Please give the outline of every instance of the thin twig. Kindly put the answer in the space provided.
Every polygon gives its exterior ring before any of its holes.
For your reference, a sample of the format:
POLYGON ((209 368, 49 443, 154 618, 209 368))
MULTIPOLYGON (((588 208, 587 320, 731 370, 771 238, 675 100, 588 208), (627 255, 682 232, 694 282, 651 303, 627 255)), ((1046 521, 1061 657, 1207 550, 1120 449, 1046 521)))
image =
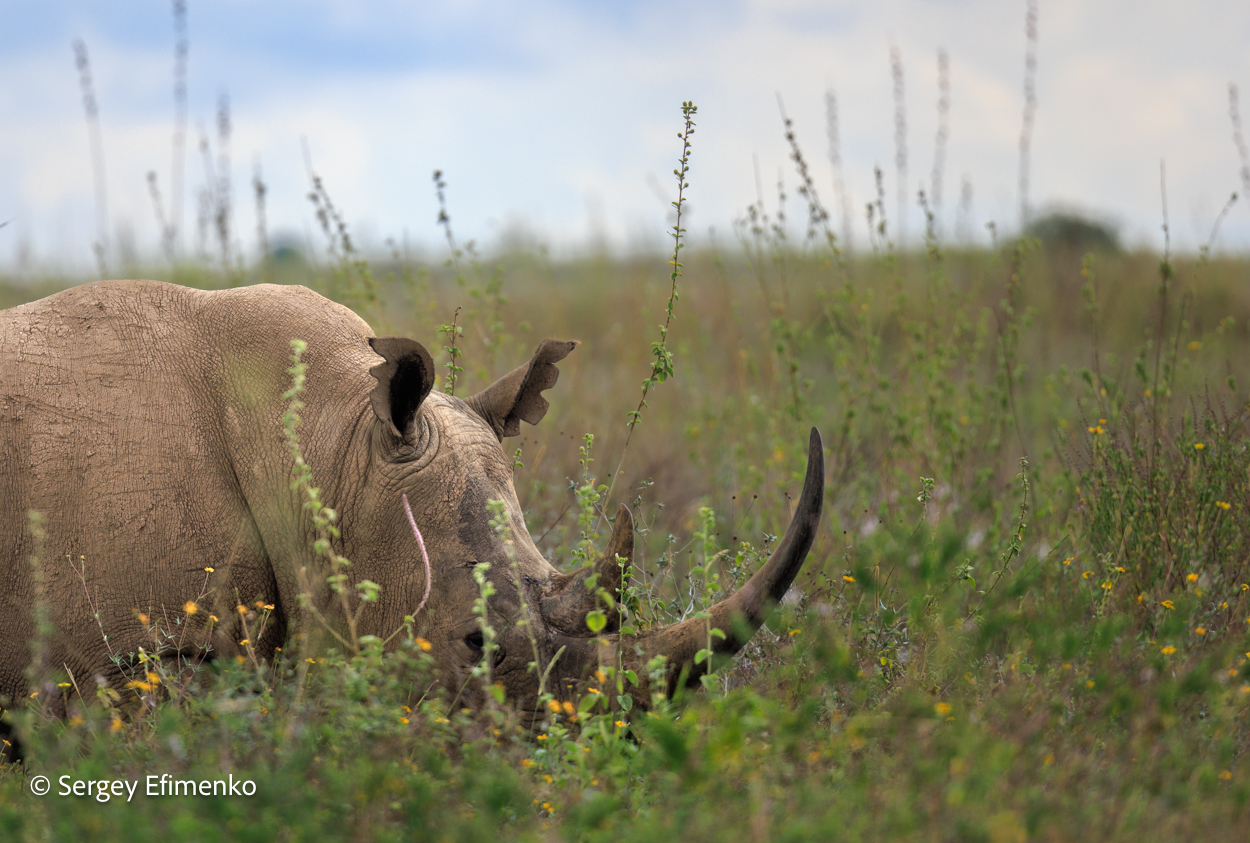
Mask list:
POLYGON ((603 501, 606 511, 622 467, 634 430, 641 420, 641 410, 647 406, 646 399, 651 388, 673 376, 672 353, 668 351, 666 344, 668 331, 673 318, 675 304, 678 298, 677 280, 681 275, 680 250, 684 245, 682 241, 685 230, 681 226, 681 217, 684 204, 684 189, 690 185, 685 180, 689 170, 690 138, 694 131, 693 117, 697 112, 697 107, 691 102, 683 102, 684 130, 678 136, 683 142, 679 168, 674 170, 678 188, 677 199, 671 203, 676 210, 675 223, 670 233, 674 240, 674 252, 671 262, 672 270, 670 275, 671 287, 665 322, 661 328, 660 340, 652 344, 652 352, 655 359, 650 376, 642 382, 642 396, 636 409, 628 414, 628 432, 617 467, 613 474, 603 501))
POLYGON ((413 613, 414 616, 423 610, 428 600, 431 590, 431 566, 422 535, 415 521, 406 493, 402 493, 401 498, 404 510, 421 553, 424 566, 425 578, 424 592, 421 602, 413 613))

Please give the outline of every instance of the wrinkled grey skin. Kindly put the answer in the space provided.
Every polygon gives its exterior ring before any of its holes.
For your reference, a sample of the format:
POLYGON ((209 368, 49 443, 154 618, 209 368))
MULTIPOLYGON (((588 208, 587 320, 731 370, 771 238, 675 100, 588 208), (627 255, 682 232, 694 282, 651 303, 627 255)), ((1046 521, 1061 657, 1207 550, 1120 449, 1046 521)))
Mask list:
MULTIPOLYGON (((390 638, 420 604, 426 583, 420 553, 399 499, 406 493, 428 550, 432 574, 429 603, 417 616, 417 632, 428 640, 444 683, 479 705, 482 691, 463 682, 481 654, 473 603, 479 593, 471 571, 475 562, 491 562, 490 621, 500 634, 492 675, 522 712, 533 712, 539 685, 531 661, 545 668, 563 647, 551 674, 555 693, 567 694, 601 663, 641 668, 654 654, 669 657, 668 685, 699 676, 693 657, 706 640, 704 621, 594 642, 583 618, 597 603, 582 585, 587 572, 562 576, 539 553, 525 528, 502 440, 546 413, 542 391, 555 384, 558 363, 577 343, 545 341, 530 361, 466 401, 432 391, 434 370, 428 351, 410 339, 377 339, 360 317, 304 288, 267 285, 209 293, 151 281, 112 281, 85 285, 0 313, 0 516, 9 551, 0 558, 0 703, 27 698, 40 587, 55 629, 36 671, 69 670, 80 684, 98 675, 116 687, 129 679, 109 656, 153 649, 153 636, 138 614, 172 624, 191 600, 202 608, 188 618, 181 650, 194 657, 208 643, 215 657, 239 655, 244 631, 235 604, 272 603, 273 622, 252 642, 263 659, 310 622, 298 599, 302 588, 331 623, 342 623, 325 583, 326 563, 313 554, 314 527, 291 483, 293 462, 281 427, 292 337, 307 341, 308 376, 298 435, 323 501, 337 511, 342 533, 335 549, 351 561, 350 581, 372 580, 381 586, 380 601, 362 612, 358 634, 390 638), (505 501, 514 539, 515 568, 488 522, 487 500, 505 501), (30 511, 43 514, 41 542, 31 533, 30 511), (536 654, 523 624, 524 616, 539 646, 536 654)), ((730 654, 742 646, 798 572, 818 524, 824 480, 819 438, 814 430, 807 483, 793 523, 768 564, 742 590, 713 610, 713 624, 731 633, 714 648, 730 654)), ((615 556, 632 557, 632 519, 622 506, 607 554, 595 567, 601 585, 621 586, 615 556)), ((650 701, 645 683, 632 691, 640 705, 650 701)), ((620 619, 611 613, 608 633, 615 633, 620 619)))

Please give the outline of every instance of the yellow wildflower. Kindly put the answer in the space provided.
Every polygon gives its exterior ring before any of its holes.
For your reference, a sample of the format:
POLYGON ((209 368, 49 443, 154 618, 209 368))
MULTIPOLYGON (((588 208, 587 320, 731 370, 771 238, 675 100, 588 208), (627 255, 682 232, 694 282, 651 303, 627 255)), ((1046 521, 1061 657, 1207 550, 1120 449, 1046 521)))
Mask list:
POLYGON ((1067 557, 1069 558, 1065 558, 1062 562, 1063 565, 1070 565, 1073 561, 1073 557, 1067 557))
POLYGON ((246 606, 240 604, 240 605, 236 606, 236 609, 239 614, 245 614, 249 611, 246 606))
POLYGON ((1175 606, 1173 600, 1163 600, 1160 605, 1165 608, 1171 610, 1175 609, 1175 606))
POLYGON ((1231 504, 1227 502, 1223 501, 1217 501, 1216 505, 1222 509, 1227 510, 1231 508, 1231 504))
POLYGON ((1093 576, 1094 572, 1090 571, 1085 571, 1082 575, 1083 579, 1088 579, 1093 576))
POLYGON ((1175 646, 1169 645, 1161 648, 1160 652, 1165 655, 1169 655, 1174 654, 1176 650, 1175 646))
POLYGON ((1196 573, 1191 573, 1186 576, 1187 581, 1191 582, 1195 582, 1199 579, 1199 575, 1196 573))
POLYGON ((843 575, 842 579, 846 582, 851 583, 856 582, 855 578, 851 575, 843 575))
POLYGON ((1226 781, 1231 779, 1233 777, 1231 771, 1225 770, 1219 774, 1219 778, 1226 781))
POLYGON ((937 714, 944 716, 950 714, 952 710, 952 706, 946 702, 937 702, 934 707, 937 714))
POLYGON ((1204 449, 1206 444, 1202 443, 1195 443, 1194 446, 1195 449, 1200 451, 1204 449))
POLYGON ((204 570, 209 573, 213 573, 215 570, 215 568, 210 566, 205 566, 204 570))
POLYGON ((146 678, 147 682, 154 686, 160 684, 161 680, 158 674, 154 672, 146 672, 146 678))
POLYGON ((198 611, 198 605, 193 601, 188 601, 183 605, 184 613, 189 616, 196 614, 198 611))
POLYGON ((1199 635, 1205 635, 1207 631, 1204 627, 1198 627, 1193 631, 1199 635))
POLYGON ((427 640, 418 636, 415 640, 416 645, 423 651, 426 652, 430 651, 432 647, 431 643, 427 640))

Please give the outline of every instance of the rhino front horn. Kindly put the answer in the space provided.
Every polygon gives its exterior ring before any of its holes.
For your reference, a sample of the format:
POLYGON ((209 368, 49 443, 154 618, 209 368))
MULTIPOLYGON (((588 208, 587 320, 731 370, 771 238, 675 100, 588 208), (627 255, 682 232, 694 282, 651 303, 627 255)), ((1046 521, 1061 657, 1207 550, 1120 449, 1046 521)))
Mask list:
MULTIPOLYGON (((790 524, 767 563, 737 592, 710 609, 710 619, 692 619, 638 636, 637 643, 645 657, 638 667, 646 665, 646 660, 658 655, 666 656, 668 668, 668 692, 671 696, 682 674, 686 676, 688 685, 696 684, 699 677, 709 670, 710 658, 695 664, 695 657, 699 650, 708 646, 708 628, 724 631, 724 638, 712 638, 711 647, 714 654, 731 655, 742 649, 762 624, 769 608, 779 602, 794 580, 812 545, 818 528, 823 504, 824 478, 823 445, 819 432, 813 427, 810 434, 808 464, 802 493, 790 524)), ((631 642, 626 639, 626 651, 631 642)))

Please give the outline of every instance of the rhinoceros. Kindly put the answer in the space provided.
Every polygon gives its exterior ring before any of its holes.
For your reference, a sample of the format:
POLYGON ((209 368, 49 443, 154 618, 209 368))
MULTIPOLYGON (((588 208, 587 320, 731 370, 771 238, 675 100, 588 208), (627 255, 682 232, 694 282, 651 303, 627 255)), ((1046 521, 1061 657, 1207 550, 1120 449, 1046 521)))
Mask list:
POLYGON ((433 390, 436 368, 426 348, 407 338, 380 338, 352 311, 302 287, 266 285, 207 292, 154 281, 108 281, 80 286, 0 313, 0 519, 9 550, 0 559, 0 703, 30 695, 37 605, 49 608, 52 632, 38 649, 43 668, 122 686, 129 677, 127 655, 153 648, 152 623, 183 625, 166 646, 215 657, 241 656, 247 616, 234 610, 261 602, 271 622, 257 635, 255 612, 248 647, 268 660, 313 612, 342 625, 303 493, 291 487, 295 462, 283 426, 292 338, 306 341, 307 379, 299 433, 304 459, 341 529, 333 548, 349 561, 347 590, 366 580, 380 585, 377 601, 360 612, 356 634, 389 639, 412 615, 447 686, 458 689, 483 654, 474 565, 490 562, 489 622, 498 633, 492 676, 519 710, 535 714, 540 672, 548 672, 554 692, 580 684, 604 664, 636 669, 641 681, 629 691, 642 707, 650 701, 644 665, 663 654, 665 692, 704 674, 710 660, 695 661, 713 626, 727 633, 711 642, 716 653, 732 654, 743 646, 793 581, 814 540, 822 505, 824 469, 820 436, 812 429, 806 480, 791 523, 766 564, 740 590, 711 609, 711 616, 623 636, 613 611, 597 637, 585 624, 600 588, 620 589, 623 560, 632 559, 633 521, 622 505, 603 559, 575 573, 562 574, 539 552, 527 531, 502 441, 544 417, 560 362, 578 343, 545 339, 528 362, 464 400, 433 390), (512 543, 489 524, 488 501, 504 501, 512 543))

